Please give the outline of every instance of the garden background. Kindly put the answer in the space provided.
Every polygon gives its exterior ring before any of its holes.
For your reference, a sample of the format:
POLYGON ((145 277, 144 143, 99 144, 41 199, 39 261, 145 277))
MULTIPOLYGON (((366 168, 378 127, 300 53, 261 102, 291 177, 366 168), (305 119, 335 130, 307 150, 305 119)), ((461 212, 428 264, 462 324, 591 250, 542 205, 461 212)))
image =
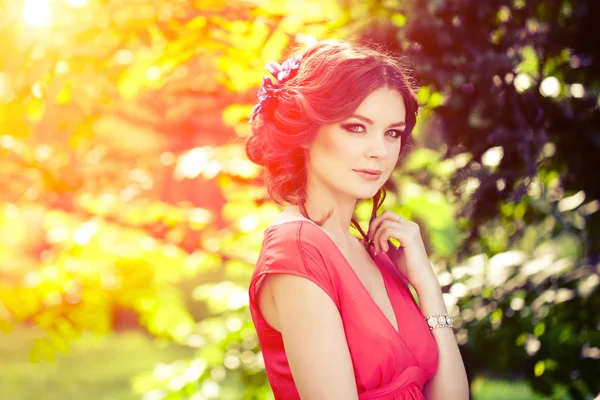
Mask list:
MULTIPOLYGON (((600 2, 593 0, 231 0, 3 0, 0 9, 0 399, 271 399, 262 358, 248 309, 247 285, 262 241, 262 232, 280 210, 255 181, 260 170, 246 159, 243 143, 250 130, 247 121, 268 60, 281 60, 292 46, 309 45, 320 39, 369 40, 407 57, 414 69, 422 111, 414 133, 415 145, 393 177, 384 206, 420 223, 451 314, 470 379, 473 399, 595 399, 600 391, 600 277, 600 63, 600 2)), ((371 205, 364 201, 356 211, 364 225, 371 205)))

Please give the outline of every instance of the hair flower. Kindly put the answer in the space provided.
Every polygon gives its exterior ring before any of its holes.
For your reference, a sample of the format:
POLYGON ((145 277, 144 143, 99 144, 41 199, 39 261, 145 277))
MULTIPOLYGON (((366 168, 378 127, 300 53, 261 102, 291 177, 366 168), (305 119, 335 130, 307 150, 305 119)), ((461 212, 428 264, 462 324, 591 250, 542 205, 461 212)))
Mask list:
POLYGON ((259 100, 257 104, 253 107, 249 121, 251 123, 256 116, 263 110, 267 109, 270 100, 275 98, 277 94, 277 89, 285 82, 293 77, 298 69, 302 56, 298 55, 285 61, 281 64, 274 61, 269 61, 264 67, 277 79, 274 83, 270 77, 265 75, 262 80, 262 84, 257 94, 259 100))

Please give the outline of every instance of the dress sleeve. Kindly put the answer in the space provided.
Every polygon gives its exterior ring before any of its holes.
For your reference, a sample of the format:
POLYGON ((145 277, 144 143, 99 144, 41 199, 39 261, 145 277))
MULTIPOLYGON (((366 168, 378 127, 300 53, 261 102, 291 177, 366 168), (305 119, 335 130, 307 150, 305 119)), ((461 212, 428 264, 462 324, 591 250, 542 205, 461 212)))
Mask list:
POLYGON ((319 250, 310 240, 303 240, 301 234, 302 224, 286 226, 269 231, 264 243, 256 268, 252 276, 249 287, 250 304, 258 311, 257 301, 261 283, 268 274, 283 273, 300 276, 310 280, 327 293, 339 310, 340 304, 338 293, 328 267, 319 250))

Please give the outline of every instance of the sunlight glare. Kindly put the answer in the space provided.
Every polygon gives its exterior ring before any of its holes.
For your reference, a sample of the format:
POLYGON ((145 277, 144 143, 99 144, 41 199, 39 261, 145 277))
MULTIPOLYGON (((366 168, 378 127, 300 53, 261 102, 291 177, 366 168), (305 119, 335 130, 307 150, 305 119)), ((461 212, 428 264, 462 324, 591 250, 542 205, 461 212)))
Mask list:
POLYGON ((52 20, 52 16, 50 4, 50 0, 26 0, 22 12, 24 21, 28 24, 32 26, 41 27, 47 27, 51 25, 52 20))
POLYGON ((195 148, 180 156, 174 174, 177 179, 193 179, 203 172, 209 160, 210 154, 210 149, 207 147, 198 147, 200 148, 195 148))
POLYGON ((0 103, 8 103, 12 101, 15 96, 15 92, 10 78, 7 74, 0 72, 0 103))
POLYGON ((65 1, 70 7, 75 8, 79 8, 83 7, 88 4, 88 0, 65 0, 65 1))

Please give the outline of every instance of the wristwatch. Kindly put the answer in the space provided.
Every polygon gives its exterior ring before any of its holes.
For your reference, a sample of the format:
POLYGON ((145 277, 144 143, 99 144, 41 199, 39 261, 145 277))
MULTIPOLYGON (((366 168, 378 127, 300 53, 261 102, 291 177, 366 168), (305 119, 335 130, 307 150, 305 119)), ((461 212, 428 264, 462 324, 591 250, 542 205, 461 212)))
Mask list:
POLYGON ((425 319, 428 325, 430 330, 436 328, 449 327, 453 327, 453 318, 448 314, 436 314, 438 315, 433 315, 425 317, 425 319))

